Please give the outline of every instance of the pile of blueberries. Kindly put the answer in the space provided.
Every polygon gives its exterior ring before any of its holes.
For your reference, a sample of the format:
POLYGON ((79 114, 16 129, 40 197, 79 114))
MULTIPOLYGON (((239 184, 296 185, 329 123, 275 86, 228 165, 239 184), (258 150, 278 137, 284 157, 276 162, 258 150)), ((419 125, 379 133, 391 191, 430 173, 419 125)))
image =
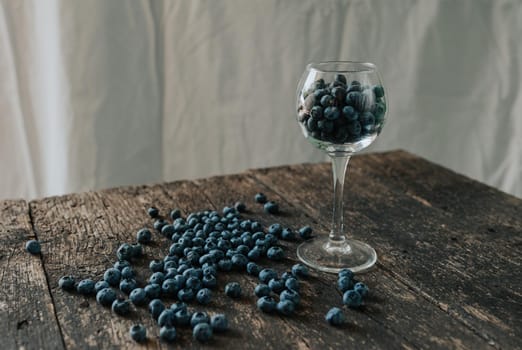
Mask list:
POLYGON ((322 79, 315 81, 311 89, 303 93, 304 103, 299 106, 298 113, 298 119, 306 131, 307 135, 315 139, 335 144, 354 143, 369 135, 380 133, 384 120, 386 105, 384 98, 384 88, 380 85, 371 86, 363 85, 354 79, 349 85, 344 74, 337 74, 332 82, 328 84, 322 79))
MULTIPOLYGON (((242 271, 259 278, 261 283, 256 286, 254 293, 258 296, 257 307, 264 312, 277 312, 282 315, 291 315, 300 301, 299 288, 299 279, 308 276, 308 270, 303 264, 297 264, 279 277, 273 269, 259 267, 258 262, 265 257, 271 260, 282 260, 286 254, 278 243, 279 239, 286 240, 306 239, 312 236, 312 227, 306 226, 296 232, 279 224, 273 224, 265 229, 259 222, 242 218, 240 212, 246 211, 246 206, 239 202, 233 207, 224 207, 221 213, 211 210, 190 213, 185 219, 178 208, 169 212, 170 220, 160 217, 158 208, 148 208, 148 214, 155 220, 153 226, 160 235, 172 241, 168 252, 163 259, 155 259, 149 262, 150 274, 144 287, 138 284, 133 266, 143 255, 143 246, 152 242, 153 235, 150 229, 142 228, 136 234, 137 243, 124 243, 116 250, 117 260, 113 267, 107 269, 101 280, 84 279, 77 282, 73 276, 62 276, 58 284, 63 290, 95 296, 98 303, 106 307, 110 307, 115 314, 123 316, 132 313, 132 305, 139 307, 148 306, 149 312, 160 328, 160 339, 170 343, 176 339, 176 327, 192 327, 193 338, 203 342, 212 339, 213 333, 226 331, 229 323, 225 314, 216 314, 211 317, 204 311, 191 312, 186 304, 195 301, 201 305, 209 304, 218 286, 218 272, 242 271), (177 300, 169 308, 161 299, 177 300)), ((132 339, 139 342, 146 341, 146 328, 138 323, 129 329, 132 339)), ((230 282, 224 288, 225 294, 232 298, 240 298, 242 294, 239 282, 230 282)), ((256 202, 270 203, 263 194, 258 193, 255 198, 256 202)))

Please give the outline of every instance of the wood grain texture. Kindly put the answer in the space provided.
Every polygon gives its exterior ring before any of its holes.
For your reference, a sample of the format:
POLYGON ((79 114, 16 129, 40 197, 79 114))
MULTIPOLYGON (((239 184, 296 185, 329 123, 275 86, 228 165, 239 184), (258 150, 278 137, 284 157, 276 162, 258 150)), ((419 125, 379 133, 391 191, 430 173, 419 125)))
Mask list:
MULTIPOLYGON (((63 349, 62 337, 55 316, 53 304, 47 285, 46 278, 39 255, 31 255, 25 251, 25 244, 28 239, 36 239, 31 226, 28 204, 23 200, 13 201, 0 201, 0 337, 2 342, 0 348, 5 349, 36 349, 40 348, 63 349)), ((46 242, 42 242, 42 250, 45 255, 47 246, 46 242)))
MULTIPOLYGON (((352 159, 347 181, 345 216, 348 230, 354 237, 367 241, 378 250, 380 267, 420 295, 457 320, 494 347, 516 348, 520 346, 521 312, 520 286, 522 277, 514 271, 520 270, 520 242, 522 201, 507 195, 404 152, 392 152, 356 157, 352 159)), ((277 168, 251 172, 257 179, 272 188, 320 222, 329 225, 331 205, 331 170, 329 164, 319 164, 277 168)))

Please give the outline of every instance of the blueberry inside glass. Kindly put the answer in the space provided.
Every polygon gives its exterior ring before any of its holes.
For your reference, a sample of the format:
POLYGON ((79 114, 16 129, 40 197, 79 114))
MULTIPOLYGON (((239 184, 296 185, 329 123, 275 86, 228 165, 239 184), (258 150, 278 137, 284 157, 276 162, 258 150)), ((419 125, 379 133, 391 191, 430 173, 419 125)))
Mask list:
POLYGON ((300 259, 309 266, 323 271, 336 273, 345 267, 355 272, 364 272, 375 264, 377 257, 375 250, 367 244, 347 237, 344 232, 343 211, 343 192, 346 169, 351 156, 369 146, 381 132, 386 119, 387 103, 384 88, 376 66, 372 63, 335 61, 308 64, 299 83, 297 91, 297 119, 304 135, 313 145, 327 153, 332 162, 334 186, 333 224, 329 236, 321 235, 300 245, 297 252, 300 259))

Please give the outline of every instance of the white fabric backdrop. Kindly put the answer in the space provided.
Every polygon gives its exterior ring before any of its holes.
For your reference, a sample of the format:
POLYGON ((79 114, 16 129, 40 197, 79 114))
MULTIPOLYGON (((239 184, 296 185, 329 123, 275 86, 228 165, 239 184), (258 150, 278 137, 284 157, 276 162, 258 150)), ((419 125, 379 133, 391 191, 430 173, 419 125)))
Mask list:
POLYGON ((514 0, 425 1, 421 0, 325 1, 293 0, 89 1, 52 0, 40 1, 0 0, 0 198, 40 196, 127 184, 153 182, 235 172, 251 167, 324 160, 324 156, 305 141, 294 119, 295 87, 307 61, 342 59, 374 61, 380 68, 390 96, 389 123, 370 151, 403 148, 522 197, 522 1, 514 0))

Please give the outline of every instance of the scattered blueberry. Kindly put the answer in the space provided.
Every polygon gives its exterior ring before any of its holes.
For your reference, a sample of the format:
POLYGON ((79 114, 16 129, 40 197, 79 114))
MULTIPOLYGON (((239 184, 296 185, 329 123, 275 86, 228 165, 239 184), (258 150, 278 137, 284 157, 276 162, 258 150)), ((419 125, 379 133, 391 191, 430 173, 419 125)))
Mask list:
POLYGON ((199 290, 196 296, 197 301, 201 304, 205 305, 210 303, 212 297, 212 293, 210 289, 206 288, 204 288, 199 290))
POLYGON ((286 279, 285 283, 285 287, 290 290, 293 290, 297 292, 299 291, 299 283, 297 279, 292 277, 290 277, 286 279))
POLYGON ((118 286, 119 283, 121 278, 121 271, 115 268, 110 268, 105 271, 104 275, 104 279, 109 285, 114 286, 118 286))
POLYGON ((367 296, 369 292, 369 288, 363 283, 361 282, 357 282, 354 287, 354 290, 358 292, 363 298, 367 296))
POLYGON ((146 244, 150 243, 152 239, 152 235, 149 229, 143 228, 138 231, 136 235, 137 236, 137 240, 139 243, 146 244))
POLYGON ((280 293, 285 287, 285 282, 281 279, 271 279, 268 284, 269 287, 271 291, 272 291, 275 293, 280 293))
POLYGON ((96 282, 95 287, 95 291, 96 293, 100 291, 100 290, 105 288, 109 288, 110 286, 106 281, 102 280, 96 282))
POLYGON ((214 332, 223 332, 227 330, 228 330, 228 321, 227 317, 223 314, 216 314, 211 317, 211 321, 210 324, 214 332))
POLYGON ((240 202, 236 202, 234 206, 234 208, 238 211, 236 212, 242 213, 246 211, 246 205, 244 203, 240 202))
POLYGON ((84 279, 79 282, 77 286, 77 292, 80 294, 86 295, 90 295, 95 294, 96 290, 95 289, 95 283, 93 280, 89 279, 84 279))
POLYGON ((299 229, 299 234, 302 239, 307 239, 311 238, 313 231, 311 227, 309 226, 305 226, 299 229))
POLYGON ((164 326, 162 327, 161 327, 159 335, 160 335, 160 339, 161 339, 166 342, 170 343, 175 341, 177 335, 175 327, 164 326))
POLYGON ((157 319, 158 326, 162 327, 165 326, 173 326, 175 323, 175 313, 172 309, 166 308, 159 314, 159 315, 157 319))
POLYGON ((193 327, 194 327, 198 324, 202 323, 206 323, 208 324, 210 323, 210 319, 207 313, 205 312, 195 312, 192 316, 190 321, 190 325, 193 327))
POLYGON ((340 291, 344 293, 345 292, 353 288, 353 282, 351 278, 345 276, 343 277, 339 277, 337 281, 337 285, 340 291))
POLYGON ((307 267, 304 265, 299 263, 292 266, 292 274, 296 277, 298 277, 305 278, 309 276, 309 271, 307 267))
POLYGON ((270 247, 267 252, 267 257, 272 260, 282 260, 284 257, 284 252, 282 248, 278 246, 272 246, 274 247, 270 247))
MULTIPOLYGON (((117 261, 116 261, 113 267, 121 271, 126 267, 131 267, 131 263, 127 260, 123 260, 121 259, 117 261)), ((129 244, 129 249, 131 249, 131 247, 129 244)))
POLYGON ((283 231, 282 229, 281 238, 284 240, 290 241, 295 240, 296 237, 294 231, 290 228, 285 228, 283 231))
POLYGON ((179 326, 188 326, 190 325, 191 315, 188 311, 187 309, 181 309, 175 312, 175 323, 179 326))
POLYGON ((279 212, 279 208, 278 204, 272 201, 269 201, 264 204, 264 210, 266 213, 273 214, 278 214, 279 212))
POLYGON ((114 301, 117 297, 116 293, 110 288, 105 288, 96 293, 96 299, 97 301, 100 305, 110 307, 114 301))
POLYGON ((347 277, 351 280, 352 280, 354 276, 354 272, 353 274, 352 270, 345 268, 347 269, 343 269, 338 272, 338 276, 341 277, 347 277))
POLYGON ((262 204, 266 203, 267 201, 267 197, 262 193, 257 193, 255 196, 255 202, 262 204))
POLYGON ((40 243, 36 240, 30 240, 26 242, 25 247, 26 251, 30 253, 31 254, 39 254, 41 250, 41 248, 40 243))
POLYGON ((271 291, 270 287, 266 284, 259 284, 255 287, 254 291, 255 295, 259 297, 268 296, 270 295, 271 291))
POLYGON ((268 284, 269 281, 274 278, 277 278, 277 272, 272 269, 268 268, 264 268, 266 269, 261 270, 259 274, 259 277, 260 281, 266 284, 268 284))
POLYGON ((145 342, 146 338, 146 328, 141 324, 136 324, 138 325, 133 325, 130 329, 130 334, 132 339, 137 342, 145 342))
POLYGON ((361 296, 357 291, 353 290, 347 290, 343 295, 343 303, 349 307, 354 308, 360 307, 362 302, 362 298, 361 296))
POLYGON ((65 276, 61 277, 58 283, 59 287, 64 290, 69 291, 74 290, 75 284, 75 278, 72 276, 65 276))
POLYGON ((184 289, 179 290, 177 294, 178 300, 184 302, 189 302, 193 300, 195 296, 194 292, 192 289, 186 288, 182 288, 184 289))
POLYGON ((130 294, 133 290, 137 288, 137 284, 136 280, 132 279, 122 279, 119 284, 119 288, 122 292, 126 294, 130 294))
POLYGON ((137 289, 132 290, 130 294, 129 293, 129 298, 132 302, 134 304, 138 306, 143 305, 147 302, 147 297, 144 289, 140 288, 135 288, 137 289))
POLYGON ((338 326, 342 325, 345 321, 345 317, 341 309, 336 307, 334 307, 329 310, 325 316, 325 320, 330 324, 334 326, 338 326))
POLYGON ((276 307, 278 312, 283 315, 287 316, 292 315, 295 309, 295 306, 293 302, 289 300, 282 300, 278 302, 276 307))
POLYGON ((181 217, 181 210, 179 209, 175 209, 170 212, 170 215, 169 215, 172 220, 175 220, 181 217))
POLYGON ((225 287, 225 294, 230 297, 235 298, 239 298, 241 295, 241 288, 239 283, 237 282, 229 282, 225 287))
POLYGON ((153 319, 157 320, 161 313, 165 310, 165 306, 161 300, 159 299, 154 299, 149 303, 148 308, 148 309, 153 319))
POLYGON ((280 300, 286 300, 293 301, 291 302, 295 305, 298 305, 300 302, 300 296, 298 292, 294 290, 288 289, 290 290, 283 290, 280 295, 280 300))
POLYGON ((158 217, 159 213, 159 210, 155 207, 149 207, 147 211, 149 216, 152 218, 154 218, 158 217))
POLYGON ((201 342, 205 342, 210 340, 212 338, 213 332, 212 334, 212 329, 208 323, 199 323, 194 327, 193 332, 193 338, 201 342))
POLYGON ((270 296, 262 296, 262 297, 258 299, 257 304, 256 302, 258 309, 259 309, 264 312, 268 313, 272 312, 276 309, 277 305, 276 301, 270 296))
POLYGON ((126 279, 134 278, 134 274, 135 275, 133 270, 132 267, 128 266, 127 266, 122 269, 121 270, 121 278, 126 279))
POLYGON ((113 301, 111 309, 115 313, 122 316, 125 316, 129 314, 131 310, 131 308, 129 300, 121 299, 118 298, 113 301))

